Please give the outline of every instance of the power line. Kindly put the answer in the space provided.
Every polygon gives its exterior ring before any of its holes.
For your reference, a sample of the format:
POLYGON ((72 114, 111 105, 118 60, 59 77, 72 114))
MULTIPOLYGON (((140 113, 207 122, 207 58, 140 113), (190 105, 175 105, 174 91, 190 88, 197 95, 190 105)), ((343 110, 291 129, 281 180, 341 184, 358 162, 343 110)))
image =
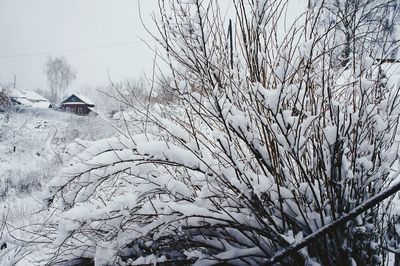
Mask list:
POLYGON ((55 54, 62 53, 76 52, 83 51, 99 49, 113 47, 123 46, 141 42, 144 42, 141 40, 136 40, 138 41, 133 41, 110 44, 88 47, 77 48, 64 50, 58 50, 41 52, 31 53, 20 54, 10 55, 0 55, 0 58, 10 58, 25 57, 38 56, 55 54))

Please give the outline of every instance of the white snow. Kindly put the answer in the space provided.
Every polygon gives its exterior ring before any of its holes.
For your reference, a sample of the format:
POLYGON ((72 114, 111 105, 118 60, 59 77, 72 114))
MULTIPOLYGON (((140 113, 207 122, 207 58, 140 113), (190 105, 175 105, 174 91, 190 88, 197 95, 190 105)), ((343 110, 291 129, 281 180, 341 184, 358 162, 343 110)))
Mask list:
POLYGON ((21 104, 21 105, 26 107, 43 108, 49 108, 50 106, 50 102, 45 98, 37 93, 33 91, 25 90, 20 90, 13 88, 9 89, 8 89, 10 97, 21 104))
POLYGON ((95 105, 95 103, 88 97, 79 93, 74 93, 76 96, 86 103, 90 105, 95 105))

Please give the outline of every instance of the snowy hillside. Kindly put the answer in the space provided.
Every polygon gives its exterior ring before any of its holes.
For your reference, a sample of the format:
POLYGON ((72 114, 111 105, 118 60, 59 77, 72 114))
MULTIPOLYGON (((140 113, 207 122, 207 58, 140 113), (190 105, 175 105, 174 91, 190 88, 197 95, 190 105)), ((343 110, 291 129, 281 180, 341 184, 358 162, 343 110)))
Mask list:
MULTIPOLYGON (((49 109, 36 109, 26 108, 18 111, 7 114, 0 114, 0 177, 0 197, 4 206, 13 205, 18 199, 32 196, 43 188, 46 183, 57 175, 61 168, 69 160, 70 144, 77 138, 92 140, 100 137, 104 137, 112 133, 110 126, 101 119, 96 117, 80 117, 72 114, 60 112, 49 109)), ((26 216, 30 214, 23 210, 18 210, 21 206, 16 207, 16 209, 12 209, 8 215, 12 216, 16 215, 26 216)), ((29 205, 34 204, 37 199, 32 201, 18 200, 26 205, 22 208, 29 208, 29 205)))

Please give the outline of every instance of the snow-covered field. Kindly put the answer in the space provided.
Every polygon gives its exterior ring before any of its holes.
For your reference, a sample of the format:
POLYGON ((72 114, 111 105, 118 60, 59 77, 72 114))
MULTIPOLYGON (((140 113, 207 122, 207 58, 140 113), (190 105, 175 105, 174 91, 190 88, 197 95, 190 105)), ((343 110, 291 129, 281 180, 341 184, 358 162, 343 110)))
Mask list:
POLYGON ((112 127, 101 118, 92 116, 82 117, 49 109, 33 109, 28 108, 9 113, 8 117, 4 114, 0 114, 0 194, 1 204, 0 208, 9 221, 14 220, 20 223, 41 205, 40 192, 47 182, 56 176, 64 164, 68 161, 71 144, 77 138, 91 140, 100 137, 104 137, 112 133, 112 127))
MULTIPOLYGON (((44 208, 43 194, 49 182, 61 174, 62 169, 69 165, 71 159, 93 141, 122 133, 126 125, 123 120, 135 120, 134 114, 130 112, 117 114, 112 118, 107 118, 101 115, 95 116, 90 115, 85 117, 49 109, 24 108, 7 113, 0 113, 0 225, 2 232, 13 233, 13 239, 5 238, 4 234, 0 234, 0 247, 3 243, 16 244, 20 239, 29 239, 29 232, 37 225, 43 226, 49 218, 58 214, 50 212, 44 208)), ((55 254, 51 252, 27 252, 17 249, 0 250, 2 260, 0 265, 32 265, 33 261, 40 262, 42 257, 47 259, 55 254)), ((136 125, 131 121, 129 125, 136 125)), ((47 244, 51 245, 52 240, 47 244)), ((49 235, 54 233, 54 229, 49 235)), ((56 236, 52 235, 52 239, 56 236)))

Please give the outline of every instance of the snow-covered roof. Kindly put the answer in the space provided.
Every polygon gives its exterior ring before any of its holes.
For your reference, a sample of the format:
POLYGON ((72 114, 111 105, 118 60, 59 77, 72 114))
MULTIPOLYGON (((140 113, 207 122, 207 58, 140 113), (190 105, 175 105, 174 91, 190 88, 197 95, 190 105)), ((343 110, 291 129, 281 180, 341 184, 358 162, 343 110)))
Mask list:
POLYGON ((92 100, 87 97, 83 95, 78 93, 74 93, 75 97, 76 96, 84 102, 90 105, 95 105, 95 104, 92 100))
POLYGON ((98 110, 94 107, 88 107, 89 110, 96 114, 99 114, 98 110))
POLYGON ((31 107, 33 104, 32 102, 24 98, 16 98, 16 102, 17 101, 22 105, 27 107, 31 107))
POLYGON ((26 95, 22 93, 22 92, 15 88, 10 88, 8 89, 7 89, 9 96, 13 98, 26 98, 26 95))
POLYGON ((43 101, 48 102, 48 100, 42 96, 37 93, 33 91, 32 91, 24 90, 26 91, 22 91, 25 95, 28 100, 37 101, 43 101))
POLYGON ((69 96, 62 102, 63 105, 68 104, 80 104, 79 102, 71 101, 67 101, 70 97, 74 95, 75 96, 80 99, 80 100, 88 105, 93 105, 94 107, 95 103, 92 100, 88 98, 88 97, 78 93, 74 93, 69 96))
POLYGON ((32 107, 37 108, 50 108, 51 105, 50 102, 43 101, 40 101, 32 103, 32 107))
POLYGON ((87 105, 87 103, 83 102, 63 102, 62 105, 87 105))
POLYGON ((11 88, 7 90, 11 98, 23 98, 27 99, 31 101, 44 101, 48 102, 48 99, 33 91, 27 90, 19 90, 15 88, 11 88))
POLYGON ((33 91, 25 90, 19 90, 15 88, 8 89, 8 91, 11 98, 22 105, 27 107, 44 108, 49 108, 50 104, 50 102, 45 98, 37 93, 33 91))

